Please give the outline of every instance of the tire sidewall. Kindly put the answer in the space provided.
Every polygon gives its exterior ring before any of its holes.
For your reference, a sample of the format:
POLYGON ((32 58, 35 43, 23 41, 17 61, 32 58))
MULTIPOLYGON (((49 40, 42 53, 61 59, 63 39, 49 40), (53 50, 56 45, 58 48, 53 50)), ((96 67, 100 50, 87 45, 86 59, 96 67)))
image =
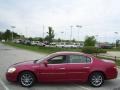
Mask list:
POLYGON ((92 73, 89 77, 89 80, 88 81, 91 86, 95 87, 99 87, 104 84, 104 78, 103 74, 99 72, 94 72, 96 73, 92 73), (92 80, 91 80, 94 75, 101 75, 102 79, 102 83, 98 86, 96 86, 92 84, 92 80))
POLYGON ((34 77, 33 73, 26 71, 24 72, 22 72, 19 76, 19 81, 20 85, 22 85, 24 87, 29 87, 33 86, 33 85, 35 82, 35 75, 34 77), (32 79, 33 77, 33 82, 28 86, 23 85, 21 81, 21 76, 25 74, 27 74, 31 75, 32 79))

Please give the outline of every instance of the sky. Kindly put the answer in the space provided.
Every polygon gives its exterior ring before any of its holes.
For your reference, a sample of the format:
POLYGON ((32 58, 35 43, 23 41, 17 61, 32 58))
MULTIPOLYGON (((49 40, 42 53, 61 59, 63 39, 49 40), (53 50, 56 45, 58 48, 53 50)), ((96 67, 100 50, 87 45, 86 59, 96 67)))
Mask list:
POLYGON ((72 30, 72 40, 74 37, 74 39, 83 41, 87 35, 91 36, 93 35, 96 37, 97 41, 104 42, 115 42, 116 39, 120 39, 120 0, 0 0, 0 31, 4 31, 7 29, 13 30, 13 31, 24 35, 28 37, 45 37, 47 33, 48 29, 48 25, 52 27, 55 33, 55 38, 68 39, 70 39, 71 33, 72 30), (17 28, 11 28, 11 26, 15 26, 17 28), (78 26, 78 25, 83 27, 75 27, 78 26), (72 29, 71 31, 71 27, 72 25, 72 29), (117 34, 114 32, 118 32, 117 34))

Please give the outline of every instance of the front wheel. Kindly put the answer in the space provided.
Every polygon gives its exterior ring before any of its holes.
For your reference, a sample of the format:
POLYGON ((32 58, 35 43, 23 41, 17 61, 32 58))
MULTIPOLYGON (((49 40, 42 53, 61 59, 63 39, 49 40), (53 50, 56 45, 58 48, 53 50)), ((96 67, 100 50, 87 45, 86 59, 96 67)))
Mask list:
POLYGON ((30 87, 34 84, 35 80, 35 79, 34 75, 30 72, 24 72, 20 74, 19 79, 19 83, 24 87, 30 87))
POLYGON ((94 87, 100 87, 104 82, 104 77, 102 73, 97 72, 92 74, 91 74, 89 78, 89 84, 94 87))

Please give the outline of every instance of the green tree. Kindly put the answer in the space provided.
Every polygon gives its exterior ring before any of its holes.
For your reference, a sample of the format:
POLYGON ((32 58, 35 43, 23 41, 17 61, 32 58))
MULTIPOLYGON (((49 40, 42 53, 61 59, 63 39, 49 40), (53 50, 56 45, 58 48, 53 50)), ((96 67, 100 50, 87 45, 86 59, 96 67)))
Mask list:
POLYGON ((61 39, 59 37, 57 41, 60 42, 61 42, 61 39))
MULTIPOLYGON (((18 33, 13 32, 13 38, 15 39, 19 39, 20 37, 20 35, 16 34, 18 33)), ((11 31, 11 33, 12 33, 12 32, 11 31)))
POLYGON ((20 35, 14 32, 11 32, 11 31, 7 29, 5 32, 0 32, 0 39, 11 40, 12 40, 12 33, 13 35, 14 40, 15 39, 19 39, 20 37, 20 35))
POLYGON ((11 40, 12 39, 12 35, 11 31, 7 29, 4 33, 2 37, 6 40, 11 40))
POLYGON ((0 40, 2 40, 2 37, 3 33, 1 31, 0 33, 0 40))
POLYGON ((75 38, 74 40, 73 38, 72 42, 76 42, 75 38))
POLYGON ((54 34, 54 29, 53 31, 52 27, 48 27, 49 31, 47 32, 48 34, 45 38, 46 42, 47 40, 50 45, 51 41, 52 43, 55 35, 54 34))
POLYGON ((38 40, 41 42, 45 41, 44 40, 44 39, 40 37, 38 40))
POLYGON ((65 40, 65 42, 70 42, 70 40, 65 40))
POLYGON ((119 47, 120 40, 116 40, 116 47, 119 47))
POLYGON ((87 36, 85 39, 84 46, 95 46, 96 42, 96 40, 94 36, 87 36))
POLYGON ((33 41, 33 38, 31 37, 29 37, 28 40, 33 41))

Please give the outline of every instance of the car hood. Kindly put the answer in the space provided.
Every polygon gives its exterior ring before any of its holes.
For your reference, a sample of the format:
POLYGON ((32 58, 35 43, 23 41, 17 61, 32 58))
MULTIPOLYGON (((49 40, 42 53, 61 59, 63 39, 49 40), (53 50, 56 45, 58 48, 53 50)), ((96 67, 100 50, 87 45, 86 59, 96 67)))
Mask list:
POLYGON ((30 61, 25 61, 16 63, 11 66, 16 66, 25 65, 29 65, 34 64, 34 61, 36 60, 28 60, 30 61))

